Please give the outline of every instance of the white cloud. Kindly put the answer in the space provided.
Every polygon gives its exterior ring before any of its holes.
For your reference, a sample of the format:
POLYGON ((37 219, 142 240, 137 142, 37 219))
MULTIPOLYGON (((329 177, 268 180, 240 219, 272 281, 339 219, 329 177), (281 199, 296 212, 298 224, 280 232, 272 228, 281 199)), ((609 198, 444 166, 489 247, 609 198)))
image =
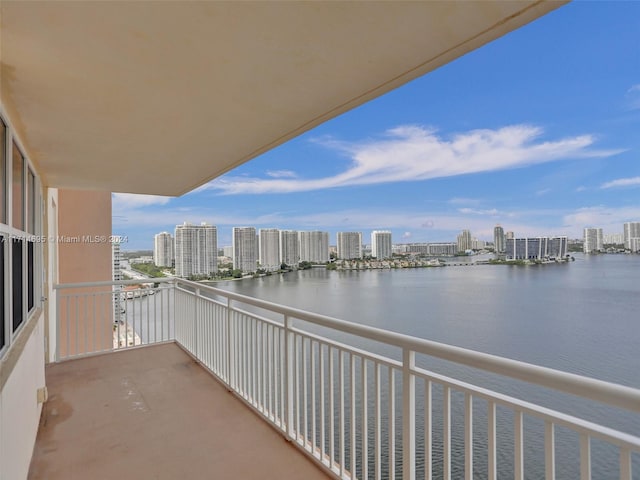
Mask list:
POLYGON ((597 206, 593 207, 587 207, 581 208, 563 217, 565 227, 579 229, 589 226, 596 226, 603 229, 607 232, 622 232, 623 228, 623 223, 640 219, 640 206, 626 207, 616 207, 597 206))
POLYGON ((382 138, 358 143, 352 143, 327 140, 322 144, 348 155, 352 162, 343 172, 333 176, 318 178, 249 178, 237 176, 225 176, 210 182, 205 188, 215 190, 223 194, 250 194, 298 192, 346 186, 364 185, 432 179, 466 174, 510 169, 570 158, 603 157, 618 154, 621 150, 595 150, 590 148, 596 140, 589 134, 552 141, 542 139, 543 129, 527 125, 513 125, 494 130, 487 129, 465 132, 446 138, 437 135, 435 130, 414 126, 401 126, 387 131, 382 138))
POLYGON ((587 187, 583 186, 580 186, 575 189, 576 192, 581 192, 587 190, 587 187))
POLYGON ((469 205, 476 206, 480 204, 482 200, 472 198, 456 197, 449 199, 448 203, 454 205, 469 205))
POLYGON ((640 176, 638 177, 633 177, 617 179, 612 181, 607 182, 601 185, 600 188, 603 189, 634 186, 640 186, 640 176))
POLYGON ((117 211, 124 209, 138 208, 155 205, 165 205, 170 201, 171 197, 151 195, 134 194, 124 193, 112 193, 112 203, 113 209, 117 211))
POLYGON ((545 195, 551 191, 550 187, 545 189, 543 189, 536 191, 536 195, 538 196, 542 196, 545 195))
POLYGON ((640 109, 640 83, 632 86, 627 90, 626 95, 627 104, 629 109, 633 110, 640 109))
POLYGON ((290 170, 270 170, 266 172, 266 175, 272 178, 297 178, 298 175, 294 172, 290 170))
POLYGON ((488 216, 493 216, 504 215, 504 213, 499 211, 495 208, 491 209, 480 209, 466 208, 457 209, 459 212, 465 214, 481 215, 488 216))

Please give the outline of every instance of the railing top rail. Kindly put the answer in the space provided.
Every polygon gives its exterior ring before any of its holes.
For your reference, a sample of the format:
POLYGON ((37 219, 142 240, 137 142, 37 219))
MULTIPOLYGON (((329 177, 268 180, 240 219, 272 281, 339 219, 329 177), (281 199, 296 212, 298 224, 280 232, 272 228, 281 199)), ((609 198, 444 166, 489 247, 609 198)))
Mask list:
POLYGON ((54 284, 52 288, 58 290, 76 288, 85 288, 105 286, 132 285, 156 283, 172 283, 177 279, 173 277, 160 277, 158 278, 154 278, 131 280, 109 281, 86 282, 80 283, 54 284))
POLYGON ((311 323, 394 346, 475 368, 582 397, 613 406, 640 413, 640 390, 575 374, 560 371, 494 355, 436 342, 364 325, 353 323, 335 318, 282 305, 182 279, 175 279, 177 283, 181 283, 225 297, 311 323))

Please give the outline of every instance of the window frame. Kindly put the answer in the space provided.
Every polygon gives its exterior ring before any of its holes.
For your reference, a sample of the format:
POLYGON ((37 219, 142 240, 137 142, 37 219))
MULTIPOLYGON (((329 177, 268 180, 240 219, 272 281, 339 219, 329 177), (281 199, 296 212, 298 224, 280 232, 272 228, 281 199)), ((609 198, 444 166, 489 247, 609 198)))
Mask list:
POLYGON ((3 157, 0 161, 0 169, 4 167, 4 175, 0 175, 0 193, 4 200, 0 214, 0 248, 3 254, 3 267, 0 272, 4 284, 2 301, 4 307, 0 317, 0 327, 4 334, 4 342, 0 344, 0 360, 2 360, 37 310, 42 308, 42 292, 44 275, 42 258, 43 238, 42 231, 43 225, 42 186, 37 172, 2 106, 0 104, 0 121, 4 129, 4 138, 0 138, 0 149, 3 157), (14 323, 14 287, 13 283, 14 269, 12 247, 21 240, 20 290, 21 314, 18 324, 14 323), (13 181, 14 169, 14 148, 22 158, 21 187, 21 198, 15 198, 13 181), (21 220, 22 229, 14 227, 14 201, 22 201, 21 220), (30 263, 29 259, 29 249, 33 250, 30 263))

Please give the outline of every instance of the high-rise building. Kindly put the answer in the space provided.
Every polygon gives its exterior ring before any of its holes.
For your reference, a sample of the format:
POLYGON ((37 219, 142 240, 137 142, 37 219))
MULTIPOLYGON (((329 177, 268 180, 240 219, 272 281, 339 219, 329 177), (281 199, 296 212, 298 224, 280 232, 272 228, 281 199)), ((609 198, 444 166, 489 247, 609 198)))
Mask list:
POLYGON ((244 273, 255 272, 257 268, 258 254, 257 250, 256 231, 254 227, 233 227, 232 231, 233 243, 233 269, 242 271, 244 273))
POLYGON ((176 276, 185 278, 193 276, 210 276, 217 273, 217 227, 203 223, 200 225, 194 225, 186 222, 182 225, 177 225, 175 231, 175 270, 176 276))
POLYGON ((280 244, 279 229, 270 228, 268 229, 259 229, 259 262, 261 268, 267 271, 277 271, 280 267, 280 244))
POLYGON ((392 235, 391 231, 382 231, 374 230, 371 234, 371 256, 378 259, 386 259, 392 257, 392 235))
POLYGON ((497 224, 494 228, 494 249, 495 253, 504 253, 506 245, 505 241, 505 237, 504 228, 497 224))
POLYGON ((486 242, 475 237, 473 237, 471 241, 471 248, 474 250, 481 250, 485 248, 486 246, 486 242))
POLYGON ((604 241, 603 240, 603 230, 600 228, 584 228, 584 234, 583 253, 589 253, 598 252, 603 250, 604 241))
MULTIPOLYGON (((505 235, 505 240, 510 239, 514 239, 515 237, 515 235, 513 231, 507 231, 505 235)), ((505 243, 505 247, 506 249, 506 245, 505 243)))
POLYGON ((632 248, 632 238, 640 238, 640 222, 628 222, 623 225, 624 244, 625 248, 631 250, 632 248))
POLYGON ((362 258, 362 232, 337 232, 337 254, 339 259, 353 259, 362 258))
POLYGON ((325 263, 329 261, 329 236, 328 232, 316 231, 301 231, 299 234, 300 258, 301 262, 305 261, 315 263, 325 263))
POLYGON ((161 267, 172 267, 174 259, 174 243, 173 238, 169 232, 162 232, 155 235, 154 240, 154 265, 161 267))
POLYGON ((458 252, 464 252, 472 249, 472 239, 471 234, 469 230, 463 230, 457 237, 457 242, 458 252))
POLYGON ((300 250, 298 232, 291 230, 280 230, 280 253, 279 258, 281 263, 290 266, 297 266, 300 260, 300 250))
POLYGON ((545 237, 523 238, 506 238, 506 260, 530 260, 559 259, 564 259, 567 254, 568 238, 564 237, 545 237))
POLYGON ((603 237, 603 243, 606 245, 623 245, 624 243, 624 234, 620 233, 615 233, 617 234, 604 234, 603 237))

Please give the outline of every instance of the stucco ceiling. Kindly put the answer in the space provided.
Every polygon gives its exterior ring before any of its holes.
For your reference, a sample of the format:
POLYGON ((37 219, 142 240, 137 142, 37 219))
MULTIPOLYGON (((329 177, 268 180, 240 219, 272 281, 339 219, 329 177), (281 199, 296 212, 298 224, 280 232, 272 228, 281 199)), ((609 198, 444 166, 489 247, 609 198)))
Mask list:
POLYGON ((3 0, 0 6, 1 93, 3 105, 31 157, 48 186, 169 195, 180 195, 329 119, 416 78, 556 8, 564 2, 529 1, 328 2, 17 2, 3 0))

